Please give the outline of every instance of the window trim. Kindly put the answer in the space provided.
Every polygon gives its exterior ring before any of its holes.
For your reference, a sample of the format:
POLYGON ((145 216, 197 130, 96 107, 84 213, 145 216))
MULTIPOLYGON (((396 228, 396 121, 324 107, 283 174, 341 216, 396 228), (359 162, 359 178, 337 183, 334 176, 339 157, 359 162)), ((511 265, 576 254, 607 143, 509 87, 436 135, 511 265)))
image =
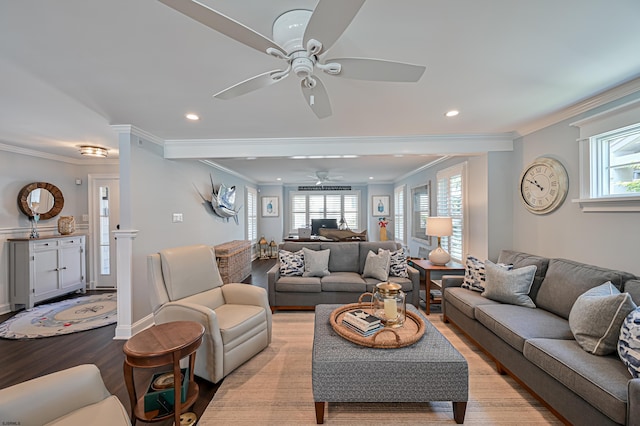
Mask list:
POLYGON ((258 239, 257 237, 258 233, 258 192, 256 188, 246 186, 246 197, 245 204, 247 207, 245 210, 245 215, 246 219, 245 224, 245 231, 246 239, 250 241, 253 244, 257 243, 258 239), (250 216, 249 205, 249 197, 254 197, 254 205, 255 215, 250 216), (249 233, 249 227, 253 217, 254 228, 255 230, 255 239, 249 233))
MULTIPOLYGON (((468 208, 468 196, 467 192, 468 180, 467 172, 468 168, 466 160, 465 161, 436 172, 436 206, 435 208, 436 216, 439 216, 440 206, 438 202, 440 195, 439 191, 440 187, 439 182, 442 178, 446 178, 448 182, 452 176, 461 175, 461 195, 462 199, 461 212, 462 217, 461 224, 462 228, 461 233, 461 255, 460 260, 452 255, 451 260, 462 263, 466 254, 466 248, 468 244, 468 225, 469 221, 468 208)), ((447 245, 449 254, 451 254, 451 251, 449 237, 443 237, 447 245)), ((449 214, 449 216, 454 217, 449 214)))
POLYGON ((394 238, 396 242, 400 242, 401 244, 406 245, 407 237, 407 192, 406 190, 407 184, 394 187, 394 238), (402 193, 402 203, 398 203, 398 195, 402 193), (397 220, 401 215, 402 221, 397 220), (398 225, 402 223, 401 227, 398 225))
POLYGON ((640 114, 640 98, 606 110, 570 124, 571 126, 578 127, 580 134, 577 140, 579 144, 579 198, 570 200, 574 203, 579 204, 583 212, 640 212, 640 196, 615 195, 601 196, 595 196, 592 189, 597 177, 592 176, 593 148, 594 138, 604 136, 634 125, 640 126, 637 118, 640 114))
MULTIPOLYGON (((355 195, 358 201, 357 203, 358 209, 357 213, 358 219, 358 227, 355 227, 351 224, 347 223, 347 224, 351 230, 362 228, 362 199, 361 190, 339 191, 304 191, 292 190, 288 192, 289 203, 289 207, 287 215, 287 227, 291 229, 287 232, 292 235, 297 234, 298 228, 292 229, 294 223, 293 216, 294 212, 293 205, 293 201, 296 196, 302 195, 306 197, 313 195, 321 195, 325 196, 330 195, 339 195, 341 198, 341 215, 344 215, 344 200, 343 196, 348 195, 355 195)), ((308 207, 308 198, 306 198, 306 209, 307 221, 310 223, 308 207)))

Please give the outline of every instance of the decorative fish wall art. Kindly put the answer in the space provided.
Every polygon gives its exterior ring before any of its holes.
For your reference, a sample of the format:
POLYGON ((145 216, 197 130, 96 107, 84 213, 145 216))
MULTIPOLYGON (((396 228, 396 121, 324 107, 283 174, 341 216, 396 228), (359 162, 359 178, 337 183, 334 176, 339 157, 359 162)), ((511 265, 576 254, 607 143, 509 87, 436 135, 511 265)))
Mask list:
POLYGON ((241 206, 237 208, 235 206, 236 190, 235 186, 228 187, 221 183, 217 190, 214 184, 213 177, 210 175, 212 190, 211 200, 208 199, 195 187, 201 197, 205 202, 205 206, 210 207, 214 214, 224 219, 228 222, 230 218, 233 218, 238 225, 239 223, 237 215, 241 209, 241 206))

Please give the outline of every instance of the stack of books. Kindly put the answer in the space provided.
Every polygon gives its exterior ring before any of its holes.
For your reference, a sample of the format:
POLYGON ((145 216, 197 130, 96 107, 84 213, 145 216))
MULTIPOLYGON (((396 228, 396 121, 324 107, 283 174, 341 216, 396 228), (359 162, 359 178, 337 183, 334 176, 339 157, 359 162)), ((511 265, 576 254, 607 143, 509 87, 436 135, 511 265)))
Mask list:
POLYGON ((365 337, 372 335, 383 327, 381 319, 362 310, 355 310, 346 313, 343 318, 342 324, 351 330, 352 330, 365 337))

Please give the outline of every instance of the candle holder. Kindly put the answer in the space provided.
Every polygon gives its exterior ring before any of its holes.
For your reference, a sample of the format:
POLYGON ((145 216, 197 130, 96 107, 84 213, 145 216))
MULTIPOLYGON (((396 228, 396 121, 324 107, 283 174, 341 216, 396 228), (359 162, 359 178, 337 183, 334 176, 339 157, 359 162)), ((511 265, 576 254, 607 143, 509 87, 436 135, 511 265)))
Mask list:
POLYGON ((385 326, 395 328, 403 326, 406 318, 406 295, 401 289, 401 285, 390 282, 382 282, 376 285, 376 290, 372 298, 373 314, 379 318, 385 326))

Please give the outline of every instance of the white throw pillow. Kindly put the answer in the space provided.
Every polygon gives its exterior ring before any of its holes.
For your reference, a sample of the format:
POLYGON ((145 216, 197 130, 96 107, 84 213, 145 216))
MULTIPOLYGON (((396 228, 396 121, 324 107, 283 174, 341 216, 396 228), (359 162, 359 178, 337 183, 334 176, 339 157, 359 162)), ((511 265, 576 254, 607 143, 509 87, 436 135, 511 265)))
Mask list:
POLYGON ((375 278, 381 281, 386 281, 389 275, 390 251, 386 250, 380 249, 378 255, 371 251, 368 252, 363 273, 364 278, 370 277, 375 278))
MULTIPOLYGON (((481 292, 485 290, 484 286, 486 279, 485 264, 474 256, 468 255, 465 264, 465 275, 461 287, 471 290, 481 292)), ((496 265, 508 270, 513 270, 513 265, 509 264, 499 263, 496 265)))
POLYGON ((304 271, 303 276, 308 277, 322 277, 330 274, 328 267, 330 253, 330 249, 316 251, 303 247, 304 259, 304 271))

